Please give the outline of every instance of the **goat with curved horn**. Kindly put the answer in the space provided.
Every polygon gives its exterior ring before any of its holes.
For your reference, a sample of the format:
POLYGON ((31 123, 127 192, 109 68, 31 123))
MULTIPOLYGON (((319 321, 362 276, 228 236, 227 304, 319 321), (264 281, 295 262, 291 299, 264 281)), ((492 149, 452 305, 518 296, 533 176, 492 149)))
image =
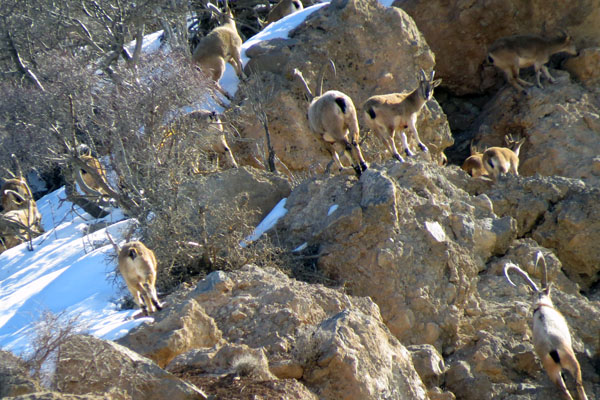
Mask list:
POLYGON ((584 389, 580 367, 572 347, 572 341, 567 322, 563 315, 555 308, 550 297, 550 286, 547 281, 547 272, 546 263, 542 254, 539 250, 536 254, 535 269, 540 264, 542 269, 541 291, 525 271, 510 262, 504 266, 504 274, 511 285, 516 286, 509 276, 509 271, 514 271, 520 275, 534 291, 533 312, 533 342, 535 350, 552 382, 558 387, 565 399, 572 400, 561 373, 564 367, 575 379, 577 392, 579 400, 588 400, 584 389))

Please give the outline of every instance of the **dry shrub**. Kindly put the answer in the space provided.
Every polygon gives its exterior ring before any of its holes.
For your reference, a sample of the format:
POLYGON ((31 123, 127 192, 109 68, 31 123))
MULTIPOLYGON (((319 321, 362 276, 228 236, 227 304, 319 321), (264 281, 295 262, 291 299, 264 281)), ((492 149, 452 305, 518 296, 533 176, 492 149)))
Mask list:
POLYGON ((61 344, 72 336, 84 333, 85 329, 79 320, 79 315, 72 316, 68 316, 65 311, 55 314, 48 310, 44 310, 35 325, 35 329, 32 335, 31 345, 32 349, 30 353, 25 357, 25 363, 31 374, 34 378, 39 379, 46 386, 50 385, 58 350, 61 344))

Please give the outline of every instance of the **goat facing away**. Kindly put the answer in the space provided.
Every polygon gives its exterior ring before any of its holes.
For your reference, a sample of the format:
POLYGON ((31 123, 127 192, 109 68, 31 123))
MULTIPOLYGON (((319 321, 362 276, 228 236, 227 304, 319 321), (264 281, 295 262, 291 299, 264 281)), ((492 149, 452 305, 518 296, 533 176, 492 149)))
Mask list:
POLYGON ((484 167, 482 158, 484 154, 474 145, 472 139, 470 146, 470 156, 462 163, 461 169, 468 173, 471 177, 476 178, 483 176, 487 176, 488 174, 487 170, 484 167))
POLYGON ((406 155, 410 157, 414 156, 408 145, 405 130, 409 127, 422 152, 428 152, 427 146, 421 142, 416 127, 417 116, 427 101, 431 100, 434 88, 441 84, 441 79, 433 80, 435 71, 432 71, 430 77, 426 76, 425 71, 421 69, 419 79, 419 86, 407 95, 399 93, 371 96, 363 105, 364 115, 370 130, 374 132, 398 161, 403 162, 404 160, 398 152, 395 143, 395 134, 400 129, 402 143, 406 155))
POLYGON ((558 387, 565 399, 573 400, 568 391, 561 373, 563 368, 567 370, 575 378, 577 391, 579 400, 588 400, 583 385, 580 367, 572 347, 572 341, 567 322, 564 317, 554 306, 550 296, 550 286, 547 282, 547 272, 545 260, 542 253, 538 251, 536 255, 535 268, 541 261, 542 271, 541 291, 525 271, 510 262, 504 266, 504 275, 511 285, 516 286, 509 277, 509 272, 513 271, 519 274, 534 291, 533 310, 533 342, 535 351, 540 359, 545 370, 552 382, 558 387))
POLYGON ((571 55, 577 55, 576 47, 571 38, 565 31, 559 36, 551 38, 547 38, 537 35, 515 35, 501 38, 495 41, 488 49, 488 61, 503 71, 508 81, 513 87, 522 92, 527 93, 523 86, 533 86, 533 84, 524 80, 519 77, 519 69, 533 66, 535 71, 536 81, 537 86, 542 88, 540 80, 540 72, 544 72, 543 73, 550 83, 555 82, 545 65, 553 54, 561 52, 566 52, 571 55))
POLYGON ((519 156, 520 149, 527 137, 523 137, 517 140, 513 139, 511 135, 505 135, 505 141, 508 147, 492 147, 485 150, 482 157, 483 166, 492 177, 493 181, 497 181, 498 177, 509 172, 518 176, 519 156))
POLYGON ((140 241, 133 241, 125 243, 121 249, 107 232, 107 236, 118 255, 118 267, 135 302, 141 308, 144 315, 147 316, 157 310, 162 310, 162 306, 157 297, 155 286, 157 270, 157 262, 153 251, 148 248, 140 241))
POLYGON ((23 196, 19 193, 10 189, 5 189, 5 194, 12 197, 13 201, 18 204, 19 208, 6 211, 0 214, 0 252, 16 246, 44 232, 41 222, 42 217, 33 198, 23 196))
POLYGON ((275 22, 284 17, 298 11, 303 10, 303 3, 299 0, 281 0, 276 6, 271 9, 267 17, 266 24, 270 23, 275 22))
MULTIPOLYGON (((243 76, 241 56, 241 52, 242 40, 237 30, 236 24, 231 10, 228 6, 226 12, 221 14, 223 18, 222 24, 214 29, 199 41, 192 54, 192 59, 199 65, 201 69, 213 79, 217 84, 224 74, 227 62, 231 63, 239 77, 243 76)), ((221 12, 213 5, 209 2, 209 7, 213 8, 219 13, 221 12)))
MULTIPOLYGON (((323 80, 326 64, 322 69, 314 96, 299 69, 294 69, 294 74, 301 82, 311 102, 308 109, 308 118, 310 130, 321 138, 326 145, 327 149, 340 171, 345 169, 338 156, 338 152, 343 153, 359 177, 368 167, 363 157, 359 144, 359 129, 356 110, 353 101, 348 95, 336 90, 332 90, 322 93, 323 80)), ((335 72, 335 66, 330 59, 329 64, 335 72)))

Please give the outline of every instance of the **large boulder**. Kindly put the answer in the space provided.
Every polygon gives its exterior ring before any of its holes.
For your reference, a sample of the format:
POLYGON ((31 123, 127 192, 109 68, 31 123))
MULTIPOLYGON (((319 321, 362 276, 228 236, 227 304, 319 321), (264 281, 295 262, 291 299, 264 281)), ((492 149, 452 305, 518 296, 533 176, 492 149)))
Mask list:
POLYGON ((7 351, 0 350, 0 398, 22 395, 38 391, 40 388, 40 383, 36 380, 31 378, 27 372, 27 368, 23 360, 7 351))
POLYGON ((412 363, 411 355, 405 347, 391 335, 389 331, 379 319, 356 311, 346 310, 321 323, 305 345, 304 357, 314 365, 303 374, 303 380, 318 393, 321 399, 346 399, 350 400, 371 399, 427 399, 426 390, 412 363))
MULTIPOLYGON (((337 75, 325 74, 324 90, 334 89, 342 91, 352 98, 357 109, 361 126, 365 126, 362 116, 361 104, 373 95, 414 90, 417 86, 420 68, 429 71, 434 69, 434 56, 411 18, 401 10, 383 6, 375 0, 335 0, 309 16, 305 21, 290 33, 289 39, 275 39, 250 48, 247 53, 250 58, 246 71, 252 74, 249 81, 241 83, 238 93, 245 99, 235 113, 242 136, 262 143, 266 134, 263 125, 256 117, 259 108, 266 113, 272 145, 277 156, 292 171, 302 170, 321 171, 331 159, 320 139, 310 132, 306 115, 308 104, 298 80, 293 76, 293 69, 298 68, 303 74, 312 90, 316 87, 320 72, 330 57, 336 65, 337 75)), ((417 127, 421 138, 429 147, 433 159, 440 161, 442 151, 453 143, 445 115, 435 100, 430 100, 419 116, 417 127)), ((362 146, 367 162, 391 158, 382 143, 370 141, 362 146)), ((409 134, 409 145, 414 147, 416 143, 409 134)))
POLYGON ((146 400, 181 399, 207 399, 206 395, 198 388, 179 379, 159 367, 152 361, 116 343, 99 339, 91 336, 75 335, 64 341, 60 346, 56 363, 56 371, 54 377, 54 384, 59 391, 76 394, 110 394, 111 398, 118 399, 142 399, 146 400))
POLYGON ((117 342, 156 362, 160 366, 164 368, 177 356, 189 350, 202 347, 211 347, 219 343, 222 335, 213 319, 209 317, 195 300, 191 299, 172 304, 161 312, 154 314, 154 321, 140 325, 121 338, 117 342))
POLYGON ((471 0, 452 2, 441 0, 397 0, 392 4, 406 11, 414 20, 436 55, 437 69, 444 80, 444 84, 457 94, 461 95, 479 92, 494 82, 505 78, 492 65, 484 65, 488 46, 501 37, 517 34, 541 34, 545 29, 548 35, 558 35, 560 29, 566 29, 574 38, 578 48, 600 45, 600 25, 597 21, 600 17, 600 5, 596 2, 585 0, 578 0, 567 2, 554 2, 550 5, 545 0, 471 0))
POLYGON ((443 169, 432 164, 390 162, 385 166, 374 166, 365 173, 358 182, 343 176, 324 179, 312 179, 297 187, 288 198, 286 205, 288 212, 278 223, 278 237, 286 239, 286 243, 291 250, 306 242, 310 248, 318 247, 319 265, 328 276, 343 283, 352 294, 371 297, 379 306, 383 319, 393 334, 405 344, 433 344, 439 351, 453 343, 459 328, 461 309, 473 293, 478 273, 485 268, 485 263, 493 254, 503 254, 516 236, 517 225, 511 216, 497 217, 492 211, 492 204, 487 196, 472 196, 450 182, 444 175, 457 175, 456 179, 466 181, 466 174, 454 169, 443 169))

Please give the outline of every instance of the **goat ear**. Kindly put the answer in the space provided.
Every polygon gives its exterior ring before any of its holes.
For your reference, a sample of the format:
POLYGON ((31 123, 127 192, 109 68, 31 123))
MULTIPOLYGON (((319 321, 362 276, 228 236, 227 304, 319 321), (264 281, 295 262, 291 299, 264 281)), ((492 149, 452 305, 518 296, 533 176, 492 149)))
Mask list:
POLYGON ((440 85, 442 81, 442 79, 438 79, 434 81, 433 80, 432 85, 434 87, 436 87, 440 85))

